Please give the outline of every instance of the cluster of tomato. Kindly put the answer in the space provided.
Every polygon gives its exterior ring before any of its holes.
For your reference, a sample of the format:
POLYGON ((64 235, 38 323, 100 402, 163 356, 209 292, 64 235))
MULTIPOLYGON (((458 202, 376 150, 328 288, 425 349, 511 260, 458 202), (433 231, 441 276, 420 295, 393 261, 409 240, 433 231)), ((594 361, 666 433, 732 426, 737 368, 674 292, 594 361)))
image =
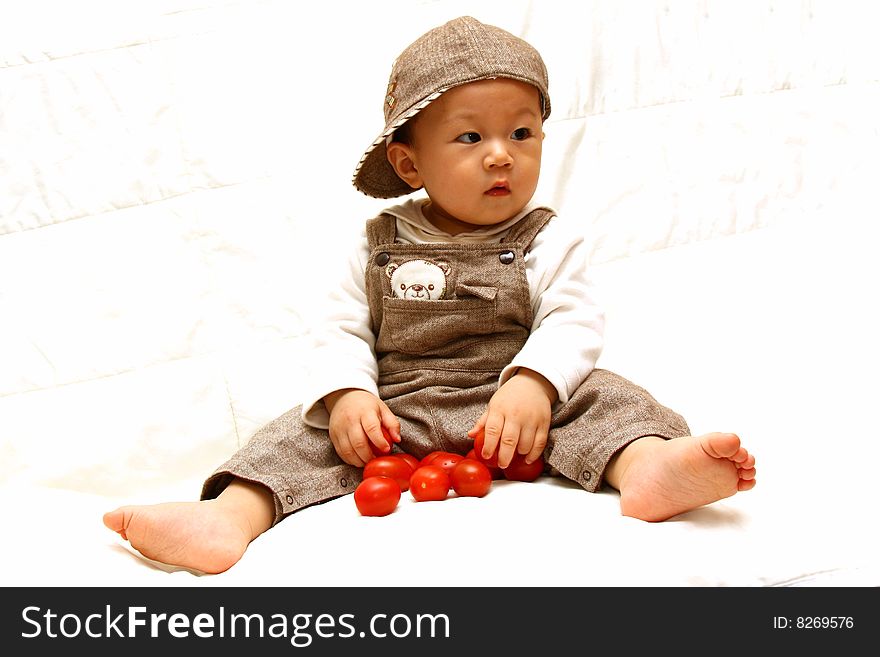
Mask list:
POLYGON ((489 460, 482 457, 483 436, 479 435, 474 443, 474 447, 465 455, 444 451, 433 451, 420 460, 409 454, 399 453, 376 456, 365 465, 362 480, 354 492, 354 499, 359 512, 366 516, 384 516, 390 514, 398 505, 402 492, 409 490, 415 501, 437 501, 446 499, 451 488, 459 497, 483 497, 489 492, 493 479, 505 479, 519 481, 534 481, 543 471, 543 459, 538 459, 529 465, 521 454, 516 454, 510 464, 503 469, 498 466, 497 451, 489 460))

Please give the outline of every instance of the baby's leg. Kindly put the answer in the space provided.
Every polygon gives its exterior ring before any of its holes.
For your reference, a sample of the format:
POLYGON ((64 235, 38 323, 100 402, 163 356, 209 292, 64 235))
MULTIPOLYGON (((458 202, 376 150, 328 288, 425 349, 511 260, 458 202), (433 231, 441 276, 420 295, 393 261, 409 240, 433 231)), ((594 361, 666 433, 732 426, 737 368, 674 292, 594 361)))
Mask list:
POLYGON ((740 491, 750 490, 755 484, 755 457, 742 447, 738 435, 727 433, 709 433, 699 437, 691 436, 666 440, 653 436, 641 438, 631 443, 610 461, 605 473, 607 482, 620 491, 620 504, 623 515, 650 521, 662 521, 676 515, 731 496, 740 491))
POLYGON ((250 542, 273 524, 275 513, 274 501, 268 489, 260 485, 235 479, 216 499, 198 501, 121 507, 104 515, 103 522, 110 529, 117 532, 145 557, 170 565, 186 567, 207 573, 218 573, 227 570, 241 558, 250 542))

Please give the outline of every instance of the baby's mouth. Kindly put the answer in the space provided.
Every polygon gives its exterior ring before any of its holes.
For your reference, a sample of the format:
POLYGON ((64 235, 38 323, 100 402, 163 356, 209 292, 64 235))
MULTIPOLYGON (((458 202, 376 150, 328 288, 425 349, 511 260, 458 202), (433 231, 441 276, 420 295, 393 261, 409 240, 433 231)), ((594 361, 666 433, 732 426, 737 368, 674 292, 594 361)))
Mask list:
POLYGON ((491 196, 504 196, 510 194, 510 189, 509 184, 505 181, 499 181, 486 191, 485 194, 491 196))

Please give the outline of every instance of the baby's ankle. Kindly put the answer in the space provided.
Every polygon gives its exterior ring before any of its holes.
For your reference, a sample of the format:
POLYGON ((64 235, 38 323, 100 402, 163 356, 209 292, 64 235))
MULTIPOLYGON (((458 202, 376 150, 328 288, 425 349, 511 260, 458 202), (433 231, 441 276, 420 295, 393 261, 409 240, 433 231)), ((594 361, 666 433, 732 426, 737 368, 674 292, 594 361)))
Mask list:
POLYGON ((608 484, 620 491, 625 484, 627 473, 632 465, 648 455, 658 445, 666 441, 661 436, 649 435, 640 437, 628 444, 616 453, 609 462, 605 471, 605 479, 608 484))
POLYGON ((224 512, 230 515, 230 519, 250 534, 252 540, 274 525, 275 515, 275 507, 273 495, 268 488, 260 484, 239 479, 235 479, 220 494, 213 502, 222 508, 224 512))

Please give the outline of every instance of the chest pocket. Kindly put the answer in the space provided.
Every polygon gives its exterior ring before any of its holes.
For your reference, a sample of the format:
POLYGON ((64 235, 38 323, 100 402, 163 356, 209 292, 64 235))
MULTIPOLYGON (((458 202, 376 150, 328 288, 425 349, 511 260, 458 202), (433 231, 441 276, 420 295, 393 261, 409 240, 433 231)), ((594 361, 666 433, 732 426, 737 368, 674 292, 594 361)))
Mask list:
POLYGON ((480 338, 496 331, 498 288, 459 284, 455 289, 454 298, 429 301, 387 297, 383 298, 383 316, 376 347, 378 351, 397 351, 408 354, 442 356, 447 353, 453 353, 471 338, 480 338))

